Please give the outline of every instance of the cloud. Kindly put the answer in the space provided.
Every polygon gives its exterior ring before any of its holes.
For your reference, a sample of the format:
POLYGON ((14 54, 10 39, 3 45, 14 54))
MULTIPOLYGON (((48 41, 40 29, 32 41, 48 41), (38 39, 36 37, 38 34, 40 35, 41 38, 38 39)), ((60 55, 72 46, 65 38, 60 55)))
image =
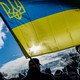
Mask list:
POLYGON ((4 41, 3 40, 6 39, 6 34, 9 31, 8 28, 5 28, 6 30, 5 32, 2 31, 4 27, 4 23, 0 17, 0 49, 4 46, 4 41), (5 32, 7 32, 5 33, 5 32))
POLYGON ((21 57, 19 58, 18 58, 3 65, 3 67, 1 67, 0 71, 5 73, 5 71, 8 75, 7 78, 15 77, 15 74, 17 76, 20 71, 28 68, 28 64, 27 66, 29 60, 27 58, 27 61, 25 57, 21 57))
POLYGON ((3 38, 4 40, 6 38, 6 34, 3 32, 2 32, 4 25, 4 23, 1 19, 0 17, 0 48, 2 48, 4 44, 3 38))

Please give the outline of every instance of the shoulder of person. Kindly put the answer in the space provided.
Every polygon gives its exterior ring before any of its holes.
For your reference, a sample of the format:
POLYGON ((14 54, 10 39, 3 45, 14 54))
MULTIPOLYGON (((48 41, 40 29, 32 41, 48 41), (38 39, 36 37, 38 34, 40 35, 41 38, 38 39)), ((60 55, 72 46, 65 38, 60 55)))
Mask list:
POLYGON ((21 79, 22 80, 29 80, 29 78, 30 77, 26 76, 21 79))
POLYGON ((46 73, 41 73, 42 75, 43 76, 48 79, 53 80, 55 80, 54 76, 52 74, 46 73))

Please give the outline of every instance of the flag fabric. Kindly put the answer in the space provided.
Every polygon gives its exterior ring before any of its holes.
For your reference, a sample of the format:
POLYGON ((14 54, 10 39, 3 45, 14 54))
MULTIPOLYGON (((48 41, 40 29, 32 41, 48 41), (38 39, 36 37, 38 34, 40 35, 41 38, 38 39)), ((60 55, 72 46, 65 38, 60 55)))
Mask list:
MULTIPOLYGON (((75 46, 80 44, 80 13, 79 9, 75 6, 71 6, 64 3, 59 0, 0 0, 0 12, 3 16, 5 20, 8 24, 19 41, 26 51, 30 56, 35 56, 49 53, 57 51, 71 47, 75 46)), ((26 56, 26 53, 25 54, 26 56)))

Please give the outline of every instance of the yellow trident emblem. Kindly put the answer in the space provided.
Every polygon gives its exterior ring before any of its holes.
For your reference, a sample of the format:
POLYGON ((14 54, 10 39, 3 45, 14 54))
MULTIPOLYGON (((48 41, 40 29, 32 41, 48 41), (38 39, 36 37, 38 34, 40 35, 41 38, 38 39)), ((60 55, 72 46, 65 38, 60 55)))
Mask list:
POLYGON ((26 12, 23 6, 19 0, 14 0, 14 2, 16 6, 17 7, 13 6, 13 5, 11 1, 9 0, 7 0, 9 3, 11 7, 11 10, 8 6, 8 5, 3 2, 0 2, 0 4, 10 19, 11 18, 15 18, 19 20, 22 18, 22 14, 26 12))

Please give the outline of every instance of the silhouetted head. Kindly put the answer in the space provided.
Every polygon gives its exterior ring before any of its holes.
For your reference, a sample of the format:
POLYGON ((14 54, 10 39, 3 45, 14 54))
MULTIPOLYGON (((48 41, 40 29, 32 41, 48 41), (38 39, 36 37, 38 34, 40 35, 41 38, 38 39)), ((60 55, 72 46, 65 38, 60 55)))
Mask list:
POLYGON ((75 47, 77 52, 80 54, 80 45, 75 47))
POLYGON ((35 58, 31 58, 33 59, 30 59, 29 64, 29 69, 33 67, 40 69, 40 64, 39 59, 35 58))
POLYGON ((61 70, 57 70, 55 73, 55 75, 62 75, 63 72, 61 70))
POLYGON ((51 72, 50 68, 46 68, 45 71, 47 73, 51 74, 51 72))

